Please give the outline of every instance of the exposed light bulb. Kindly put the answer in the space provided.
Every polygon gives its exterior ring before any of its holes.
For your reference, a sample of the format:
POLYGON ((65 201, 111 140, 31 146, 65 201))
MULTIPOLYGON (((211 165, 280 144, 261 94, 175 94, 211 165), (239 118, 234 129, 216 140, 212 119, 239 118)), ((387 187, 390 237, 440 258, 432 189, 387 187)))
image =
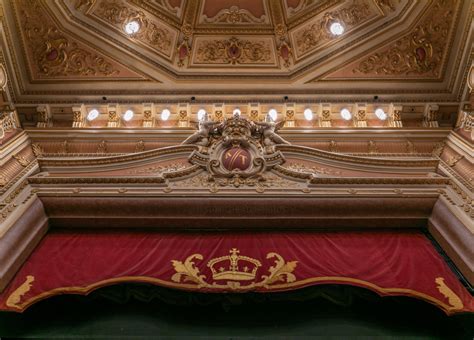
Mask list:
POLYGON ((198 120, 201 120, 199 121, 203 120, 206 114, 206 111, 204 109, 200 109, 197 113, 197 116, 198 120))
POLYGON ((335 22, 330 25, 330 32, 334 35, 338 36, 343 34, 344 32, 344 28, 342 24, 338 22, 335 22))
POLYGON ((387 119, 387 115, 385 111, 381 108, 377 108, 375 111, 375 115, 381 120, 385 120, 387 119))
POLYGON ((240 116, 241 114, 241 110, 239 108, 235 108, 233 111, 233 116, 240 116))
POLYGON ((124 29, 127 34, 133 34, 137 33, 140 29, 140 24, 136 21, 131 21, 126 24, 124 29))
POLYGON ((278 114, 276 110, 274 109, 270 109, 268 112, 269 117, 273 120, 271 121, 275 121, 277 120, 277 116, 278 114))
POLYGON ((343 108, 340 112, 341 116, 344 120, 350 120, 352 118, 352 114, 347 108, 343 108))
POLYGON ((307 121, 311 121, 313 118, 313 112, 310 108, 306 108, 304 111, 304 117, 307 121))
POLYGON ((99 111, 97 109, 93 109, 88 112, 87 119, 88 121, 92 121, 96 119, 99 115, 99 111))
POLYGON ((131 109, 128 110, 124 113, 123 118, 125 121, 129 121, 133 118, 134 114, 133 110, 129 110, 131 109))
POLYGON ((163 109, 161 113, 161 120, 163 121, 167 121, 170 117, 171 113, 169 109, 163 109))

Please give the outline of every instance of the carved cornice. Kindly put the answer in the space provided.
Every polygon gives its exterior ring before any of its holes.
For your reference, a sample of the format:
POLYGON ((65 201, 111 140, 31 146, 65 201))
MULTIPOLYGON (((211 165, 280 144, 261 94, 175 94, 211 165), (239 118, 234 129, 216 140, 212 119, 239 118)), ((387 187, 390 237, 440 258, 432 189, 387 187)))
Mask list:
POLYGON ((280 145, 276 147, 279 151, 305 155, 338 161, 358 164, 393 167, 427 167, 435 169, 439 162, 437 159, 411 160, 391 160, 387 159, 365 158, 339 154, 335 153, 327 152, 321 150, 313 149, 301 146, 289 145, 280 145))
POLYGON ((76 166, 103 165, 123 163, 153 158, 167 155, 189 153, 196 150, 197 146, 187 145, 176 146, 168 147, 139 153, 108 157, 99 157, 92 159, 51 159, 42 158, 38 160, 41 168, 45 167, 64 166, 69 166, 67 167, 76 166))

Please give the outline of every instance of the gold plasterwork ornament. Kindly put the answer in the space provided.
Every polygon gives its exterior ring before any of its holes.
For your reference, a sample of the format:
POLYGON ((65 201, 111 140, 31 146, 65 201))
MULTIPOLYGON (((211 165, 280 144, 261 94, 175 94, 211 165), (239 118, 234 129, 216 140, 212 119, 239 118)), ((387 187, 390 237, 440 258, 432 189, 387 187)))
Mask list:
POLYGON ((160 53, 171 57, 173 46, 173 41, 177 33, 172 32, 163 24, 160 21, 151 19, 144 11, 139 11, 135 9, 128 4, 124 2, 116 0, 100 1, 93 11, 93 15, 101 18, 114 26, 116 30, 123 34, 124 26, 131 21, 136 21, 140 26, 139 31, 128 36, 149 46, 160 53))
POLYGON ((343 23, 346 29, 347 30, 362 23, 374 14, 367 0, 362 0, 358 1, 349 1, 345 3, 343 7, 336 10, 327 12, 321 17, 312 22, 311 21, 301 29, 297 30, 294 36, 296 43, 296 47, 298 51, 298 55, 304 55, 333 39, 334 38, 329 29, 331 24, 335 22, 343 23))
POLYGON ((242 9, 235 5, 228 8, 221 9, 214 17, 209 18, 205 15, 202 16, 202 21, 206 23, 213 23, 242 24, 246 24, 265 23, 267 20, 267 16, 263 15, 259 18, 255 17, 252 13, 245 9, 242 9))
POLYGON ((105 140, 102 140, 99 144, 97 148, 96 153, 107 153, 107 145, 105 140))
POLYGON ((59 78, 75 76, 80 77, 87 77, 96 76, 105 77, 116 76, 120 74, 120 70, 115 67, 112 62, 107 61, 105 57, 92 51, 73 39, 68 37, 60 31, 45 11, 40 1, 17 2, 22 12, 20 19, 22 23, 22 27, 27 46, 31 51, 38 78, 59 78))
POLYGON ((266 259, 274 259, 274 265, 268 268, 265 275, 261 275, 260 280, 256 281, 258 271, 262 266, 261 261, 244 255, 240 255, 240 251, 236 248, 232 248, 229 255, 211 259, 207 263, 207 267, 211 269, 212 278, 207 278, 196 265, 196 260, 201 261, 205 258, 200 254, 193 254, 187 257, 184 261, 172 260, 171 262, 176 273, 171 278, 172 281, 178 283, 185 283, 190 282, 194 284, 199 288, 242 290, 246 290, 261 287, 267 288, 273 284, 280 283, 291 283, 296 281, 296 277, 293 273, 297 265, 297 261, 285 261, 283 257, 275 252, 271 252, 266 255, 266 259))
POLYGON ((412 32, 399 39, 395 42, 363 59, 352 71, 355 74, 393 76, 423 76, 436 78, 440 76, 440 72, 448 41, 448 36, 451 25, 454 19, 454 10, 457 0, 448 0, 444 1, 435 1, 420 23, 412 32))
POLYGON ((239 64, 275 64, 272 41, 271 39, 255 38, 249 38, 245 39, 234 37, 226 39, 209 39, 196 41, 196 55, 194 56, 193 63, 198 64, 230 64, 234 65, 239 64))

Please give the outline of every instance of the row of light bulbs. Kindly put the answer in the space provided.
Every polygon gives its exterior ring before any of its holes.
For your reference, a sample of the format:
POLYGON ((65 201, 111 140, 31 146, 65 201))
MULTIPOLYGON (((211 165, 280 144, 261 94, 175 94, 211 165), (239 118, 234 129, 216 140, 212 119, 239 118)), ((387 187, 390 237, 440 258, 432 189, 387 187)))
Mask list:
MULTIPOLYGON (((353 115, 351 111, 346 108, 342 108, 340 112, 341 118, 347 121, 351 120, 353 115)), ((100 113, 97 109, 91 109, 88 113, 86 117, 88 121, 92 121, 99 117, 100 113)), ((374 111, 377 118, 383 121, 387 119, 388 116, 384 109, 378 108, 374 111)), ((133 110, 129 109, 123 114, 122 119, 127 122, 132 120, 135 114, 133 110)), ((160 117, 162 121, 166 121, 170 118, 171 114, 171 110, 164 108, 161 113, 160 117)), ((310 108, 306 108, 303 113, 304 118, 308 121, 313 120, 314 116, 313 112, 310 108)), ((276 109, 272 108, 267 113, 271 120, 276 121, 278 118, 278 113, 276 109)), ((200 109, 197 113, 197 117, 200 121, 204 119, 207 113, 205 109, 200 109)), ((233 110, 233 116, 241 116, 241 111, 238 107, 233 110)))

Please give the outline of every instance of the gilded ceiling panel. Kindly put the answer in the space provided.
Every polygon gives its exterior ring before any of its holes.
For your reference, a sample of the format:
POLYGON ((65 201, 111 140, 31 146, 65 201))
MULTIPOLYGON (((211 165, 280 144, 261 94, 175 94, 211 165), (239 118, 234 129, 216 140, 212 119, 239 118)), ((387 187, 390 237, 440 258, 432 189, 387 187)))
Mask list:
POLYGON ((84 43, 63 32, 52 16, 46 10, 41 1, 33 0, 23 0, 12 2, 19 8, 16 12, 26 54, 26 58, 30 67, 30 75, 33 80, 58 79, 72 80, 77 79, 96 79, 111 78, 144 79, 144 78, 84 43))
POLYGON ((129 37, 124 31, 124 25, 132 20, 140 23, 140 29, 137 33, 130 36, 131 39, 149 47, 163 56, 170 60, 174 51, 178 34, 176 30, 166 24, 162 21, 158 20, 149 14, 137 9, 125 1, 121 0, 98 0, 88 12, 88 15, 93 17, 102 23, 108 24, 118 32, 129 37))
POLYGON ((270 16, 264 0, 204 0, 202 3, 200 12, 199 21, 200 24, 230 24, 234 25, 247 24, 270 24, 270 16))
POLYGON ((192 58, 192 66, 205 66, 209 67, 220 66, 277 66, 276 52, 274 45, 274 41, 272 37, 244 37, 240 38, 232 37, 200 37, 195 37, 194 46, 194 52, 192 58))
POLYGON ((443 1, 433 1, 428 9, 424 12, 417 25, 412 28, 409 33, 368 54, 364 54, 360 59, 329 75, 325 79, 398 78, 437 79, 441 77, 444 62, 449 51, 450 38, 456 22, 456 14, 460 7, 461 0, 447 0, 443 1))
MULTIPOLYGON (((186 1, 187 0, 128 0, 128 2, 132 3, 152 13, 157 14, 163 14, 163 15, 174 19, 178 21, 182 18, 186 1)), ((197 1, 195 0, 189 0, 192 1, 197 1)))
POLYGON ((334 41, 334 37, 329 30, 329 26, 334 22, 340 22, 344 23, 346 34, 349 33, 364 24, 368 22, 382 17, 383 15, 373 1, 369 0, 354 0, 342 3, 340 6, 320 14, 311 19, 290 32, 291 41, 295 51, 295 56, 296 60, 300 59, 312 53, 327 44, 334 41))

